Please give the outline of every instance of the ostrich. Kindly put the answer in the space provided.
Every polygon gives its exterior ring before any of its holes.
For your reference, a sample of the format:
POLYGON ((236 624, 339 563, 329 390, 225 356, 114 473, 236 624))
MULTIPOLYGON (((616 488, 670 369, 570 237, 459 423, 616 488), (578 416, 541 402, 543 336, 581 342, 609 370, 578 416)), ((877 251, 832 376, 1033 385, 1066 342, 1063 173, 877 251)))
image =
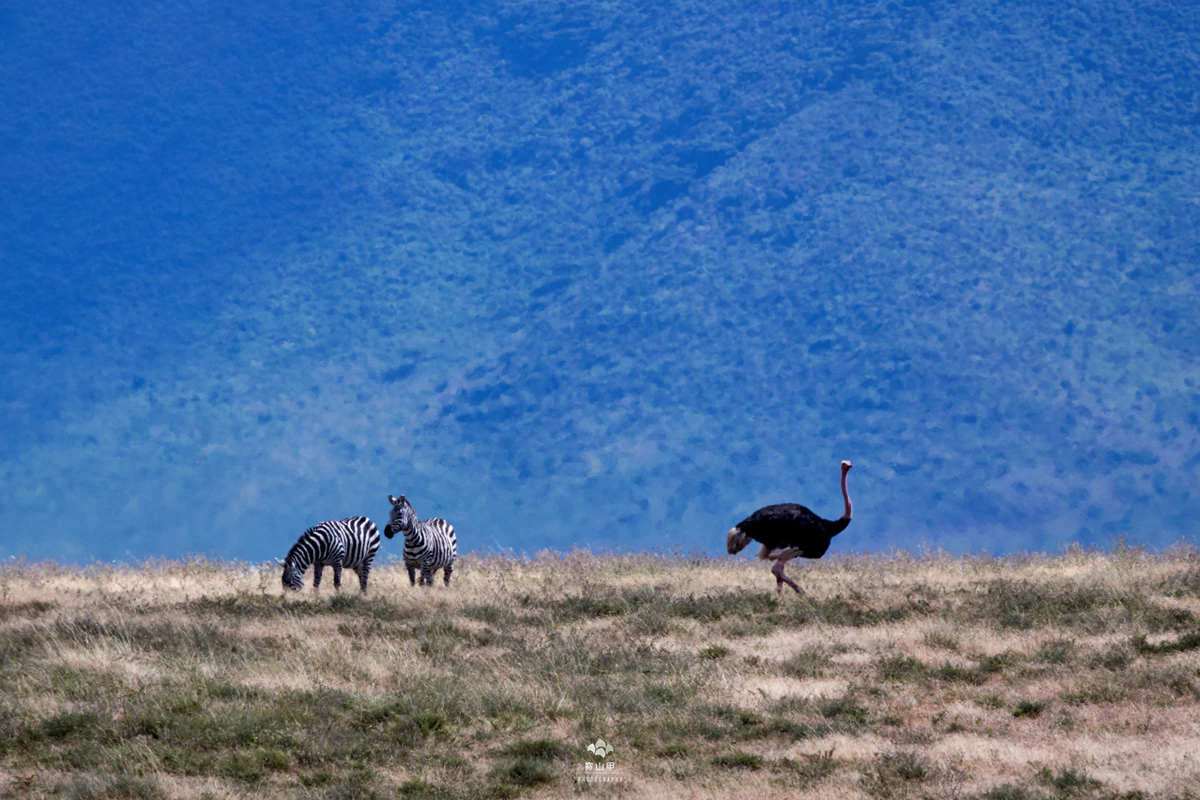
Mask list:
POLYGON ((762 544, 757 559, 777 561, 771 570, 777 581, 777 592, 781 594, 785 583, 798 593, 805 592, 783 572, 786 562, 797 557, 820 559, 827 551, 831 538, 845 529, 851 520, 852 506, 847 490, 847 475, 852 466, 850 461, 841 461, 841 486, 845 507, 844 515, 838 520, 826 520, 819 517, 806 507, 792 503, 772 505, 760 509, 741 522, 727 533, 727 549, 730 554, 736 554, 754 540, 762 544))

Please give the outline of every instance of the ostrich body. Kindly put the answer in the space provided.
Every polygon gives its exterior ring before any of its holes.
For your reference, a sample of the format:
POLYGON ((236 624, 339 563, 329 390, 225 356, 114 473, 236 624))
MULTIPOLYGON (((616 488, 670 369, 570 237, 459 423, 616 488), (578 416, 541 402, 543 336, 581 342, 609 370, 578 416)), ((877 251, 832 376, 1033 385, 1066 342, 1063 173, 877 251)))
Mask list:
POLYGON ((783 572, 786 562, 795 557, 819 559, 826 553, 832 537, 844 530, 851 521, 852 507, 847 490, 847 475, 852 466, 850 461, 841 461, 841 487, 845 508, 844 516, 836 520, 826 520, 819 517, 806 507, 792 503, 772 505, 760 509, 741 522, 727 533, 727 549, 730 554, 738 553, 753 540, 762 544, 757 559, 776 561, 771 571, 777 579, 777 592, 781 593, 785 583, 798 593, 805 592, 783 572))

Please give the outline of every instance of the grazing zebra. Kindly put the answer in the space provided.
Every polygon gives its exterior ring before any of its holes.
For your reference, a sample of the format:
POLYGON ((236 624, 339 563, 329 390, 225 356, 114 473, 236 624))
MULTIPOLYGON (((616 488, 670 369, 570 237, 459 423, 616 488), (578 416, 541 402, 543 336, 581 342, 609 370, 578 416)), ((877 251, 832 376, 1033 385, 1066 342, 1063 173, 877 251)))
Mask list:
POLYGON ((282 584, 286 589, 299 590, 304 587, 303 575, 311 563, 314 567, 313 589, 319 588, 324 566, 333 566, 335 589, 340 589, 342 568, 352 569, 358 574, 361 591, 366 592, 369 572, 380 543, 379 533, 375 525, 366 517, 352 517, 339 521, 326 521, 307 530, 290 550, 283 564, 282 584))
POLYGON ((384 533, 390 540, 396 532, 403 532, 405 539, 403 558, 412 584, 416 585, 415 570, 420 568, 420 585, 432 587, 434 571, 444 568, 444 583, 448 586, 457 554, 456 537, 452 526, 443 519, 435 518, 419 521, 413 508, 403 495, 398 499, 388 494, 393 507, 384 533))

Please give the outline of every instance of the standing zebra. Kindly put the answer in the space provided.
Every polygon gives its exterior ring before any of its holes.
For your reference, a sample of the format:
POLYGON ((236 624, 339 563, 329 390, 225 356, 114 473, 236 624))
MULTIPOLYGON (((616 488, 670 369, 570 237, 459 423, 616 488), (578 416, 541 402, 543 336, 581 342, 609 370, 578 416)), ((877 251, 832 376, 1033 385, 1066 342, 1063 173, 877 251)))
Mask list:
POLYGON ((333 566, 335 588, 340 590, 342 568, 352 569, 358 574, 361 591, 366 592, 369 572, 380 543, 379 533, 375 525, 366 517, 352 517, 339 521, 326 521, 307 530, 290 550, 283 564, 282 584, 286 589, 299 590, 304 586, 303 575, 311 563, 314 568, 313 589, 319 588, 324 566, 333 566))
POLYGON ((419 521, 413 508, 403 495, 397 499, 389 494, 388 497, 393 506, 384 533, 390 540, 396 532, 403 532, 405 539, 403 558, 412 584, 416 585, 415 570, 420 569, 420 585, 432 587, 434 571, 444 568, 444 583, 448 586, 457 554, 456 537, 452 526, 443 519, 435 518, 419 521))

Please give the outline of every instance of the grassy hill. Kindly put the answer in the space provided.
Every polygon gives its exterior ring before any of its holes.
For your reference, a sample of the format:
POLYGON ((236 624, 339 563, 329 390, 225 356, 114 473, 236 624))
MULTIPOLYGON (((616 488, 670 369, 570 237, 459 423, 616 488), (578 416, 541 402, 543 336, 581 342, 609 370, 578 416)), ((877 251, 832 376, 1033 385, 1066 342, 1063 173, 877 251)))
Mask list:
POLYGON ((504 2, 248 4, 206 11, 171 2, 156 11, 53 3, 8 13, 3 87, 1 208, 0 347, 0 518, 21 530, 51 514, 74 521, 52 544, 30 535, 0 552, 85 559, 197 552, 266 559, 317 519, 374 512, 390 490, 455 521, 476 547, 709 545, 740 516, 769 501, 836 502, 836 463, 852 458, 859 490, 854 548, 932 543, 952 551, 1008 552, 1129 535, 1160 547, 1197 534, 1194 498, 1200 496, 1200 375, 1196 374, 1200 163, 1200 11, 1190 2, 821 2, 790 10, 755 2, 504 2))
POLYGON ((80 569, 49 563, 7 563, 0 573, 0 797, 140 798, 264 797, 766 797, 1182 800, 1195 797, 1200 775, 1195 719, 1200 706, 1200 566, 1195 549, 1157 555, 1125 550, 1005 557, 833 557, 792 571, 809 594, 778 598, 765 565, 721 558, 545 552, 530 560, 468 555, 448 588, 412 588, 395 564, 372 573, 370 593, 281 594, 276 566, 195 560, 80 569), (599 762, 587 748, 600 738, 614 749, 599 762))

